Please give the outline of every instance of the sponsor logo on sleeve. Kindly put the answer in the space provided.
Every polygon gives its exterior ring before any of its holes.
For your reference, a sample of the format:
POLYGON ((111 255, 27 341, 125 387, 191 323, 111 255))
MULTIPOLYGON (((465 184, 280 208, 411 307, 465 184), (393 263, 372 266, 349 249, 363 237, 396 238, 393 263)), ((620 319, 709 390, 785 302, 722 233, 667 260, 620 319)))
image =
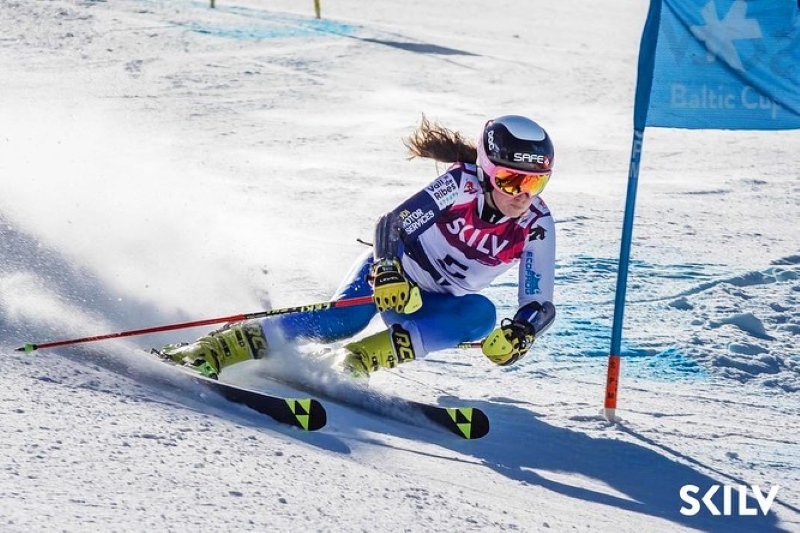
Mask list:
POLYGON ((453 204, 458 194, 458 187, 455 180, 448 174, 438 179, 426 188, 426 190, 436 203, 439 209, 443 209, 453 204))
POLYGON ((533 270, 533 253, 527 251, 524 258, 525 264, 525 270, 524 291, 526 295, 535 295, 541 293, 540 285, 541 275, 537 273, 533 270))
POLYGON ((400 217, 402 221, 403 230, 409 235, 413 234, 421 228, 434 217, 434 212, 430 210, 424 212, 420 209, 417 209, 412 212, 405 210, 400 213, 400 217))
POLYGON ((529 241, 544 240, 546 236, 546 230, 538 225, 531 228, 529 234, 529 241))

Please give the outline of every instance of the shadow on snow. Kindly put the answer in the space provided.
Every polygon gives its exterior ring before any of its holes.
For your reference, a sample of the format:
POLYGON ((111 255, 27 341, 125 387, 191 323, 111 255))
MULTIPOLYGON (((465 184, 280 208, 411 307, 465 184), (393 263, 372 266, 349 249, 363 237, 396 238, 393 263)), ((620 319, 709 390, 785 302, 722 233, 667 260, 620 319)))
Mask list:
MULTIPOLYGON (((720 532, 780 531, 775 514, 751 516, 713 516, 704 507, 695 517, 685 516, 678 511, 688 505, 680 499, 679 490, 684 485, 691 484, 700 488, 699 497, 710 487, 717 484, 746 484, 746 482, 715 479, 691 466, 642 445, 611 438, 595 438, 571 429, 552 426, 542 421, 531 411, 510 404, 486 403, 480 406, 489 414, 493 424, 491 434, 481 441, 459 444, 458 449, 481 460, 485 466, 511 479, 539 486, 569 497, 665 519, 682 526, 720 532), (624 497, 557 479, 560 473, 578 474, 607 486, 624 497)), ((748 508, 759 508, 754 498, 748 497, 748 508)), ((713 500, 722 511, 720 491, 713 500)), ((733 511, 737 509, 738 497, 736 493, 733 511)), ((680 454, 681 461, 691 458, 680 454)), ((621 431, 636 435, 623 427, 621 431)))

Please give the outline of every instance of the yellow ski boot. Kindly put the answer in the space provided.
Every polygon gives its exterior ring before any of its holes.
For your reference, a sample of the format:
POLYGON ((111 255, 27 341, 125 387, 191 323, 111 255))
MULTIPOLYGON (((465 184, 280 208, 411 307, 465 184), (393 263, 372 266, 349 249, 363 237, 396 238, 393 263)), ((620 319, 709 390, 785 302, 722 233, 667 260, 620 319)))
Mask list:
POLYGON ((240 322, 227 324, 222 328, 198 339, 194 343, 171 344, 164 347, 158 354, 163 357, 192 368, 204 376, 216 379, 223 368, 246 360, 263 358, 267 352, 267 343, 258 320, 240 322))
POLYGON ((408 331, 396 324, 388 329, 345 345, 346 354, 342 364, 342 369, 345 374, 357 380, 366 381, 371 373, 381 368, 394 368, 399 364, 411 361, 416 358, 408 331))

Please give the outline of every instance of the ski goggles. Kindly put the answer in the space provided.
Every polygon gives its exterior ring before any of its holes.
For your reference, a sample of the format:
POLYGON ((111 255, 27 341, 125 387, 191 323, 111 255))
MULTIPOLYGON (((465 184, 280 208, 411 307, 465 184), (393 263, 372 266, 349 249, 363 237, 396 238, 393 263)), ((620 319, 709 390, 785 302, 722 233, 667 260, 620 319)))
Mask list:
POLYGON ((499 167, 493 165, 491 171, 481 168, 484 174, 495 189, 509 196, 518 196, 521 194, 527 194, 531 196, 535 196, 542 192, 550 179, 550 172, 524 172, 503 167, 499 167))
POLYGON ((491 184, 493 188, 506 195, 513 197, 526 193, 531 196, 536 196, 542 192, 550 179, 551 171, 546 167, 540 171, 530 172, 499 166, 492 162, 483 151, 478 149, 478 168, 481 173, 491 184))
POLYGON ((495 167, 494 172, 489 174, 490 181, 494 188, 507 195, 513 197, 526 193, 531 196, 535 196, 541 193, 547 184, 552 172, 525 172, 509 169, 502 167, 495 167))

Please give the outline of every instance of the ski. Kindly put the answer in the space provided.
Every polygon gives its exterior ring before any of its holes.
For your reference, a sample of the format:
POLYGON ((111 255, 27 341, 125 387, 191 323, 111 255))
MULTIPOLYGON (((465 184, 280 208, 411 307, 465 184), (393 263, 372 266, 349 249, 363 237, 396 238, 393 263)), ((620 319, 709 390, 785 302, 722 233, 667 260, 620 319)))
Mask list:
MULTIPOLYGON (((490 425, 489 418, 480 408, 467 406, 445 407, 384 394, 351 384, 351 394, 340 395, 328 391, 323 387, 293 379, 266 374, 262 377, 340 404, 350 406, 380 416, 407 423, 425 423, 429 426, 447 431, 461 438, 469 440, 480 439, 489 433, 490 425)), ((318 430, 326 425, 327 415, 324 407, 318 400, 310 398, 287 398, 226 383, 203 376, 188 368, 159 356, 160 361, 180 370, 202 386, 220 395, 229 401, 247 406, 280 422, 309 431, 318 430)), ((152 354, 159 355, 159 351, 153 350, 152 354)))
POLYGON ((414 401, 402 400, 412 409, 417 410, 429 420, 438 426, 451 432, 458 436, 469 440, 480 439, 489 433, 490 425, 488 416, 481 410, 475 407, 456 407, 448 408, 414 401))
POLYGON ((488 416, 479 408, 470 406, 446 407, 420 402, 378 392, 353 384, 349 384, 349 390, 342 393, 331 392, 324 386, 285 377, 267 374, 262 374, 263 377, 294 388, 305 391, 324 399, 361 410, 369 413, 401 422, 415 424, 424 424, 430 427, 447 431, 459 437, 469 440, 479 439, 489 434, 490 424, 488 416))
POLYGON ((327 424, 327 415, 324 407, 318 400, 311 398, 288 398, 241 387, 198 375, 188 368, 185 373, 189 374, 192 379, 206 388, 220 395, 230 402, 244 405, 281 423, 290 425, 308 431, 317 431, 327 424))
POLYGON ((247 407, 270 417, 278 422, 299 428, 308 431, 315 431, 324 427, 327 422, 327 415, 324 407, 318 400, 311 398, 290 398, 268 394, 262 391, 258 391, 223 382, 203 376, 188 368, 160 358, 162 362, 181 371, 192 379, 196 383, 230 401, 247 407))

